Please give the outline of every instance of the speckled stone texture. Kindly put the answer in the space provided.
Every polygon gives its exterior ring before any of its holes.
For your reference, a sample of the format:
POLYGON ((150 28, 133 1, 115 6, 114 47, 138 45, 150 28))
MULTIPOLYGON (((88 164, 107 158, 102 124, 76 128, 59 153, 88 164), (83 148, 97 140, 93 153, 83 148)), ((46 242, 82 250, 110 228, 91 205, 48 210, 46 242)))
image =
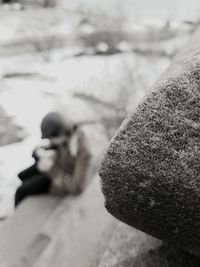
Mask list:
POLYGON ((160 239, 171 243, 190 252, 200 256, 200 30, 198 30, 191 39, 187 47, 174 59, 173 63, 158 81, 136 110, 127 117, 113 138, 103 159, 99 172, 101 179, 102 189, 105 196, 105 205, 109 212, 122 221, 160 239))
POLYGON ((97 267, 200 267, 200 257, 198 257, 180 249, 175 248, 163 243, 157 239, 122 223, 120 221, 108 246, 108 248, 106 252, 102 258, 100 265, 97 267))

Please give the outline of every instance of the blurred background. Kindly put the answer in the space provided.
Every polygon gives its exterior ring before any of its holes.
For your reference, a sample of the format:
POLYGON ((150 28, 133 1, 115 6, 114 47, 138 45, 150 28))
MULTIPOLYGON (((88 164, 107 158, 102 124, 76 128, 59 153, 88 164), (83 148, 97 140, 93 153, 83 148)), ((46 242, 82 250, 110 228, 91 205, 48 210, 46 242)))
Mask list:
POLYGON ((199 23, 200 13, 200 2, 196 0, 170 0, 166 1, 156 0, 109 0, 105 1, 95 0, 24 0, 18 1, 0 0, 0 7, 0 218, 13 213, 13 197, 16 189, 20 183, 16 174, 32 162, 31 152, 40 140, 39 126, 42 118, 49 111, 55 109, 64 109, 68 117, 72 117, 76 122, 92 121, 88 125, 88 131, 94 140, 92 149, 99 151, 106 146, 128 112, 133 111, 160 75, 169 65, 175 55, 188 40, 199 23))

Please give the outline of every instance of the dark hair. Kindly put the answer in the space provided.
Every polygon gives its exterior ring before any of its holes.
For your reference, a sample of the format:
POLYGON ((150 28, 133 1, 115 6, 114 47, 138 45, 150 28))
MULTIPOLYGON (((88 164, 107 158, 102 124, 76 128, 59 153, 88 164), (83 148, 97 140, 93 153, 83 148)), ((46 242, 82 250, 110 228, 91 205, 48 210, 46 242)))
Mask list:
POLYGON ((66 129, 65 122, 61 114, 57 112, 50 112, 44 117, 41 123, 41 127, 40 125, 41 130, 42 138, 46 138, 57 137, 60 133, 65 131, 66 129))

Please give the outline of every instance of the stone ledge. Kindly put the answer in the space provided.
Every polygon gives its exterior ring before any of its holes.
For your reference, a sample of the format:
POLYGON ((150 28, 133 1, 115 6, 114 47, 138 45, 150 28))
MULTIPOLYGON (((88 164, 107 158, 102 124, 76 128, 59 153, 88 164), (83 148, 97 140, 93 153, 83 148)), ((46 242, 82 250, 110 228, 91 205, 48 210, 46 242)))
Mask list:
POLYGON ((56 199, 51 196, 37 197, 27 199, 19 207, 12 218, 1 228, 0 235, 0 266, 7 267, 75 267, 79 266, 83 267, 98 266, 101 257, 107 248, 107 244, 111 238, 116 222, 113 217, 108 214, 105 209, 103 203, 103 197, 101 193, 97 177, 95 177, 84 193, 76 197, 68 197, 61 199, 56 199))
POLYGON ((19 258, 23 256, 25 250, 30 244, 32 240, 40 229, 53 213, 60 203, 61 199, 48 196, 43 196, 39 197, 33 197, 29 198, 22 203, 17 210, 5 223, 0 229, 0 265, 5 267, 10 266, 10 262, 17 262, 19 258))
POLYGON ((196 267, 200 266, 200 258, 190 254, 182 250, 174 248, 140 231, 130 227, 122 223, 119 223, 111 240, 107 250, 103 257, 99 267, 163 267, 196 267))

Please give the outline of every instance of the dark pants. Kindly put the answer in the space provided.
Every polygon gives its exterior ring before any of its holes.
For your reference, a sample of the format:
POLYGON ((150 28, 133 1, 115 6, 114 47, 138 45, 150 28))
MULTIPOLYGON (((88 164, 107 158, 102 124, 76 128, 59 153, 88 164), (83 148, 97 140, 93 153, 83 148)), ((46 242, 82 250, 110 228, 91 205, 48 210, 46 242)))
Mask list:
POLYGON ((25 180, 24 178, 21 186, 16 190, 15 199, 15 207, 25 198, 28 196, 32 195, 36 195, 48 193, 50 188, 50 179, 47 175, 37 172, 31 172, 32 175, 30 176, 27 175, 25 180))

